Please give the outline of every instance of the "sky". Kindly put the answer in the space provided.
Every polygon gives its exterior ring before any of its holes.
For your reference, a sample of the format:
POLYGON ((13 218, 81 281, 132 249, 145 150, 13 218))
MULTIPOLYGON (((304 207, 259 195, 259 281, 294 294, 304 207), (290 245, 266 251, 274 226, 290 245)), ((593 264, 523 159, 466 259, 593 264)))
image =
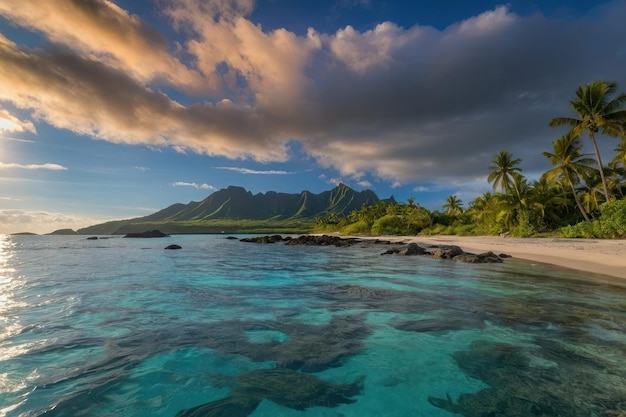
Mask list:
MULTIPOLYGON (((217 190, 236 184, 254 192, 323 192, 342 182, 357 190, 372 189, 380 198, 411 199, 428 209, 440 209, 448 196, 455 195, 466 204, 491 188, 486 179, 493 156, 504 149, 522 160, 521 167, 528 179, 536 179, 550 166, 543 155, 565 131, 547 126, 552 117, 575 116, 569 104, 579 86, 600 79, 617 82, 621 93, 626 87, 626 1, 511 0, 507 3, 483 0, 316 0, 0 0, 0 233, 48 233, 61 228, 76 229, 114 219, 142 217, 173 204, 201 200, 217 190)), ((614 139, 600 138, 601 152, 610 153, 617 144, 614 139)))

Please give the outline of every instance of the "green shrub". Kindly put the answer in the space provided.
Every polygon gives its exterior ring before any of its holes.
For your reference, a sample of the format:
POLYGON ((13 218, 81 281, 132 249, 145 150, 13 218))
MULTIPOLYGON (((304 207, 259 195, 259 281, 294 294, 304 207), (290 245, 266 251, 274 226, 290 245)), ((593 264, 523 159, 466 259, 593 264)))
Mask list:
POLYGON ((606 202, 600 206, 600 210, 601 216, 599 220, 600 231, 603 238, 622 238, 626 237, 626 199, 606 202))
POLYGON ((358 235, 360 234, 367 235, 371 234, 371 228, 368 222, 364 220, 361 220, 354 223, 349 224, 342 228, 341 233, 347 235, 358 235))
POLYGON ((376 220, 373 224, 371 228, 371 235, 400 235, 407 234, 408 232, 406 224, 402 220, 402 218, 397 215, 393 214, 389 214, 382 217, 376 220))
POLYGON ((622 238, 626 238, 626 200, 622 199, 605 203, 600 206, 600 217, 591 223, 582 222, 572 226, 566 226, 559 229, 559 236, 571 238, 604 238, 609 239, 622 238))

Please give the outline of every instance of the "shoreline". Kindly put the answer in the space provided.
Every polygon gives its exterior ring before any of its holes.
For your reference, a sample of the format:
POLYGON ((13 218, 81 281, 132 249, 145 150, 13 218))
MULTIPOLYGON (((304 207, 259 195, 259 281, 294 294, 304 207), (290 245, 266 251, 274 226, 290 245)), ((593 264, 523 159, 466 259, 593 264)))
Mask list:
POLYGON ((361 238, 387 240, 398 242, 416 243, 421 246, 436 245, 455 245, 461 247, 464 251, 478 254, 489 251, 511 255, 513 258, 563 267, 585 272, 604 275, 613 278, 626 279, 626 240, 602 239, 534 238, 519 238, 488 236, 467 236, 445 235, 423 236, 388 236, 354 236, 361 238))

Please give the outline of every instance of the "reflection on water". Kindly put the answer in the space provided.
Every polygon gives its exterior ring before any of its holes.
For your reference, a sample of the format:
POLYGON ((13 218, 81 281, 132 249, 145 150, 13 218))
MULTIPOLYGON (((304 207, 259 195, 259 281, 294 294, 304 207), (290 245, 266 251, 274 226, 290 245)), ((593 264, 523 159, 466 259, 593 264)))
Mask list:
MULTIPOLYGON (((16 270, 11 265, 12 258, 14 257, 14 250, 15 244, 10 235, 0 235, 0 341, 17 332, 20 326, 14 322, 15 318, 11 319, 11 314, 14 314, 16 308, 19 307, 19 302, 14 299, 14 293, 16 289, 15 274, 16 270)), ((0 358, 2 358, 2 353, 0 350, 0 358)))
POLYGON ((4 309, 6 308, 9 301, 8 289, 11 279, 11 275, 14 271, 10 269, 8 265, 10 259, 13 255, 12 246, 12 242, 10 236, 0 234, 0 313, 3 313, 4 309))
POLYGON ((0 283, 3 304, 0 349, 0 415, 105 416, 333 416, 621 416, 626 410, 626 288, 565 270, 510 261, 499 265, 466 265, 423 258, 380 256, 383 249, 375 245, 346 248, 314 248, 245 244, 218 236, 174 236, 182 251, 164 251, 164 240, 135 240, 115 238, 87 242, 83 237, 17 237, 2 239, 2 268, 6 277, 0 283))

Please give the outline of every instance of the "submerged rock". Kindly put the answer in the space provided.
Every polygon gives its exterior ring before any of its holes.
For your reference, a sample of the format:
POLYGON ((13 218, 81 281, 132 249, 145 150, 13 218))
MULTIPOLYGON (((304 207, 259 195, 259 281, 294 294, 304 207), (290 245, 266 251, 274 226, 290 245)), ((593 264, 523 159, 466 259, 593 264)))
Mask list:
POLYGON ((175 250, 182 249, 181 245, 173 244, 163 248, 166 250, 175 250))
POLYGON ((392 323, 393 327, 399 330, 422 333, 439 334, 446 333, 452 331, 468 330, 481 329, 485 327, 485 323, 482 317, 473 315, 468 317, 446 317, 434 318, 410 321, 403 321, 392 323))
POLYGON ((476 392, 461 394, 455 401, 448 395, 444 398, 429 396, 428 400, 431 405, 465 417, 490 416, 524 417, 531 416, 561 416, 576 417, 599 416, 621 416, 626 392, 624 385, 625 375, 601 354, 593 356, 580 347, 556 342, 543 343, 537 339, 538 345, 530 347, 487 341, 474 341, 468 350, 458 351, 453 356, 460 369, 470 378, 483 381, 487 387, 476 392), (578 348, 585 353, 577 353, 578 348))
POLYGON ((181 411, 175 417, 220 416, 245 417, 252 413, 263 399, 266 399, 289 408, 302 411, 315 406, 336 407, 341 404, 350 404, 357 401, 352 398, 362 392, 364 377, 359 378, 350 384, 336 384, 325 381, 314 376, 283 368, 259 369, 243 373, 234 377, 218 377, 218 382, 223 382, 233 387, 230 396, 226 398, 181 411))

